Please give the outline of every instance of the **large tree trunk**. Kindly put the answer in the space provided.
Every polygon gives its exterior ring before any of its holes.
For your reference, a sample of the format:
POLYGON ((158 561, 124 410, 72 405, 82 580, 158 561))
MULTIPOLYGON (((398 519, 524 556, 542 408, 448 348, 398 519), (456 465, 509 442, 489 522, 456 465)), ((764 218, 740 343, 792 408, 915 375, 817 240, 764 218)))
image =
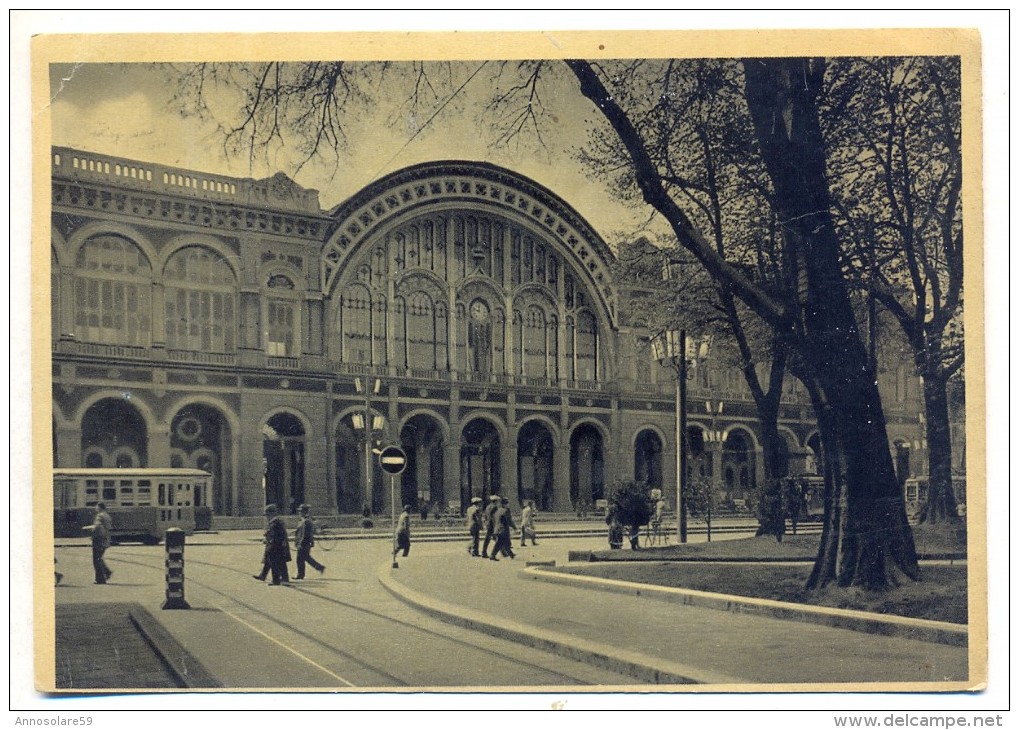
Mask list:
POLYGON ((952 460, 946 378, 939 372, 930 372, 923 375, 923 388, 927 428, 929 489, 927 503, 921 507, 919 522, 934 523, 942 522, 957 523, 961 520, 957 513, 957 507, 952 482, 952 460))
POLYGON ((773 408, 771 402, 763 404, 759 403, 758 407, 765 480, 761 490, 758 515, 759 521, 757 536, 770 535, 781 541, 785 531, 786 514, 785 493, 784 489, 787 463, 783 458, 783 438, 778 429, 778 414, 777 399, 767 399, 771 401, 776 401, 773 408))
POLYGON ((829 189, 825 172, 825 150, 817 115, 816 96, 822 85, 823 64, 811 59, 755 59, 745 61, 746 97, 761 148, 762 157, 775 189, 775 206, 799 268, 799 311, 796 325, 803 365, 816 384, 829 434, 827 468, 831 468, 839 507, 826 516, 828 539, 822 542, 817 561, 822 568, 812 583, 819 587, 835 580, 839 585, 860 585, 869 589, 883 589, 899 583, 900 576, 919 578, 915 548, 893 467, 879 392, 860 337, 840 265, 838 243, 832 222, 829 189))

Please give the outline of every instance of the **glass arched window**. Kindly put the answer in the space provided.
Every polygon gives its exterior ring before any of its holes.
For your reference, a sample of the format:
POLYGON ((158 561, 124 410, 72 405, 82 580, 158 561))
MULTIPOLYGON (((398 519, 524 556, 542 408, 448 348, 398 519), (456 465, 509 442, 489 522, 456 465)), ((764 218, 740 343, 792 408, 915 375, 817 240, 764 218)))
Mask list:
POLYGON ((287 276, 279 274, 270 277, 266 283, 264 317, 265 324, 263 328, 266 352, 270 356, 296 356, 300 355, 301 308, 294 282, 287 276))
POLYGON ((408 364, 411 368, 436 369, 436 328, 438 324, 433 303, 431 297, 425 292, 417 291, 408 296, 405 310, 407 339, 406 343, 408 364))
POLYGON ((547 342, 546 319, 543 310, 534 304, 527 308, 523 324, 524 374, 531 377, 546 377, 547 342))
POLYGON ((233 271, 218 252, 199 246, 191 246, 178 251, 168 260, 165 271, 165 307, 167 326, 167 348, 174 349, 213 352, 233 352, 236 348, 236 280, 233 271))
POLYGON ((581 312, 577 317, 576 346, 576 379, 581 380, 594 380, 598 379, 597 370, 598 344, 597 322, 590 312, 581 312))
POLYGON ((91 238, 83 244, 77 255, 74 290, 75 334, 80 341, 127 345, 148 346, 151 341, 151 299, 152 275, 150 263, 138 246, 128 239, 114 235, 104 235, 91 238))
POLYGON ((483 299, 476 299, 471 302, 469 310, 468 344, 469 354, 469 371, 477 373, 492 373, 492 328, 491 309, 483 299))
POLYGON ((341 358, 344 362, 367 364, 371 364, 371 324, 372 314, 370 293, 365 287, 356 284, 348 287, 340 298, 340 314, 341 358))

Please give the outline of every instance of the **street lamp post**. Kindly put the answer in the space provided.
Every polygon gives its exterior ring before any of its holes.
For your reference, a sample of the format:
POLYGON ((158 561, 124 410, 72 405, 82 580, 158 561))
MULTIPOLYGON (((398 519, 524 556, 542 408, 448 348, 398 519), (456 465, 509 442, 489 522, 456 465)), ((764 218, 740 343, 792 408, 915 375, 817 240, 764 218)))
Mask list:
POLYGON ((355 429, 364 431, 365 451, 365 504, 374 512, 373 498, 374 494, 373 483, 373 436, 375 431, 381 432, 385 426, 385 418, 381 415, 373 415, 372 404, 372 395, 378 395, 381 388, 381 380, 376 378, 370 386, 360 378, 355 378, 355 387, 358 393, 363 394, 365 399, 363 415, 355 413, 352 418, 355 429))
POLYGON ((686 488, 687 476, 687 465, 686 410, 688 370, 686 352, 686 329, 672 329, 659 334, 652 342, 655 359, 661 362, 669 362, 677 370, 676 404, 676 450, 677 495, 676 504, 679 541, 683 543, 687 542, 686 488))
POLYGON ((687 487, 688 475, 687 392, 687 381, 692 375, 689 368, 691 363, 696 366, 698 359, 704 360, 708 358, 711 345, 711 336, 706 336, 691 343, 688 339, 686 329, 670 329, 662 332, 652 340, 652 348, 655 359, 663 363, 669 363, 676 370, 677 376, 676 399, 676 428, 677 516, 679 541, 683 543, 687 542, 687 487))
POLYGON ((725 431, 716 427, 716 420, 723 414, 724 402, 720 400, 715 402, 708 400, 705 404, 705 409, 710 419, 709 426, 705 434, 706 449, 710 455, 710 471, 711 471, 709 488, 713 490, 719 487, 723 468, 723 446, 725 438, 725 431))

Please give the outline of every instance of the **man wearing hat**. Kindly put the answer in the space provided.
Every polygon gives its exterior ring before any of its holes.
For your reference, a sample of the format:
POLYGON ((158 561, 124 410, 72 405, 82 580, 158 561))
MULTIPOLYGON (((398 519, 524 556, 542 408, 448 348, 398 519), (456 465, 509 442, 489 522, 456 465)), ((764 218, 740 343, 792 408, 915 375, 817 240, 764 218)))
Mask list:
POLYGON ((488 550, 493 538, 494 532, 497 526, 495 523, 495 512, 499 509, 500 503, 500 498, 494 494, 489 497, 489 503, 484 510, 484 521, 486 533, 481 555, 484 559, 489 557, 488 550))
POLYGON ((299 509, 300 521, 294 533, 295 546, 297 550, 297 574, 294 579, 305 579, 305 564, 312 566, 321 574, 325 571, 325 566, 316 561, 311 555, 311 549, 314 545, 314 523, 310 516, 310 509, 308 504, 300 504, 299 509))
POLYGON ((510 510, 508 498, 502 498, 493 517, 495 525, 494 531, 495 543, 490 559, 497 562, 500 553, 505 557, 515 558, 515 554, 512 549, 512 536, 511 531, 516 529, 510 510))
POLYGON ((482 501, 480 497, 472 497, 471 504, 466 513, 466 520, 471 540, 467 548, 468 554, 475 557, 479 556, 479 547, 480 533, 482 522, 482 515, 480 505, 482 501))
POLYGON ((279 514, 275 504, 267 504, 264 510, 267 521, 267 525, 264 535, 265 550, 264 555, 264 563, 268 565, 272 575, 271 585, 290 585, 287 563, 291 561, 288 533, 283 519, 279 514))

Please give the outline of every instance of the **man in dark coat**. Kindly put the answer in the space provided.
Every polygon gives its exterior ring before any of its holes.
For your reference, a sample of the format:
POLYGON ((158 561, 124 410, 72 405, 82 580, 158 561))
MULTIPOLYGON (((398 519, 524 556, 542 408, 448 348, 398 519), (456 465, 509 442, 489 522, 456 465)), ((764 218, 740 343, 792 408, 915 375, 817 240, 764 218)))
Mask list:
POLYGON ((281 585, 290 586, 287 562, 291 561, 288 532, 282 517, 279 514, 277 508, 273 503, 265 506, 267 525, 264 535, 265 548, 264 555, 264 562, 268 565, 272 575, 271 585, 281 585))
MULTIPOLYGON (((497 495, 491 495, 489 499, 489 504, 485 507, 484 516, 485 528, 486 532, 481 555, 484 558, 489 557, 488 551, 490 543, 492 542, 495 530, 497 526, 495 520, 495 514, 501 504, 497 495)), ((493 547, 492 557, 496 554, 493 547)))
POLYGON ((310 565, 320 573, 324 572, 325 566, 316 561, 311 555, 311 550, 314 545, 314 523, 310 516, 310 507, 306 504, 301 504, 299 508, 300 521, 295 531, 294 537, 297 550, 297 574, 294 579, 305 579, 305 564, 310 565))
POLYGON ((515 554, 512 549, 512 530, 516 529, 509 506, 508 498, 503 498, 497 510, 494 514, 495 528, 495 543, 490 559, 497 562, 500 553, 505 557, 515 558, 515 554))

